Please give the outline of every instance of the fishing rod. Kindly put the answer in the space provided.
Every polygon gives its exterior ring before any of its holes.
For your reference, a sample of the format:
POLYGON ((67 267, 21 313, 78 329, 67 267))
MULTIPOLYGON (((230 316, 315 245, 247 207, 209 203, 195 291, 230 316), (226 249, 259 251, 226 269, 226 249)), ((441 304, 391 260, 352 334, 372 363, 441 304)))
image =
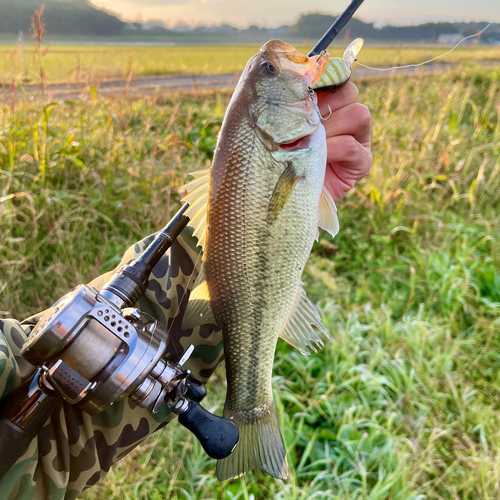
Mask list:
MULTIPOLYGON (((135 261, 120 267, 102 289, 80 285, 61 299, 43 314, 21 350, 22 356, 37 368, 34 376, 3 399, 0 405, 0 480, 24 453, 50 416, 64 402, 80 406, 83 411, 94 414, 104 410, 117 401, 128 397, 137 405, 156 413, 164 402, 179 418, 179 422, 195 434, 209 456, 219 459, 229 456, 239 440, 238 428, 231 420, 214 415, 198 404, 206 394, 205 386, 193 378, 183 366, 192 353, 195 346, 190 346, 175 363, 167 354, 170 332, 157 320, 145 321, 135 305, 147 290, 151 272, 162 256, 170 248, 190 220, 185 214, 189 206, 186 202, 135 261)), ((308 55, 316 55, 324 51, 351 18, 363 0, 354 0, 332 25, 308 55)))
POLYGON ((231 420, 213 415, 199 404, 206 394, 205 386, 193 378, 183 366, 195 349, 192 344, 177 361, 170 360, 167 350, 171 333, 157 320, 144 321, 140 311, 134 307, 147 290, 151 272, 162 256, 171 246, 190 220, 184 214, 189 205, 184 204, 173 218, 135 260, 118 269, 100 290, 92 286, 80 285, 61 299, 43 314, 20 351, 24 358, 38 368, 34 377, 8 395, 0 406, 0 479, 4 476, 24 453, 50 416, 64 401, 72 405, 79 405, 86 413, 94 414, 104 410, 117 401, 128 397, 138 406, 144 408, 151 407, 152 413, 157 413, 164 401, 172 412, 179 416, 179 422, 195 435, 209 456, 218 459, 228 457, 239 440, 238 428, 231 420))
POLYGON ((347 8, 334 22, 319 41, 308 54, 308 57, 318 55, 327 48, 352 17, 359 7, 360 7, 364 0, 353 0, 347 8))

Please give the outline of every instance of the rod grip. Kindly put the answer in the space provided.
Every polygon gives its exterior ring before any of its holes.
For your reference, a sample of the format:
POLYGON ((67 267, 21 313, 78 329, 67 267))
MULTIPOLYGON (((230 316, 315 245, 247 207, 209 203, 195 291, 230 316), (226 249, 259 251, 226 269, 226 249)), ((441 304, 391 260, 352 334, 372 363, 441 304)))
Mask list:
POLYGON ((196 436, 207 454, 211 457, 217 459, 225 458, 230 455, 237 444, 239 439, 239 434, 238 427, 231 420, 211 414, 197 402, 190 400, 187 410, 179 415, 179 422, 196 436))
POLYGON ((7 419, 1 417, 0 422, 0 479, 3 478, 18 460, 27 450, 34 436, 19 427, 7 419))
POLYGON ((27 450, 31 442, 36 436, 54 410, 60 403, 60 398, 48 394, 41 390, 38 383, 39 370, 33 379, 27 381, 2 400, 0 407, 0 480, 27 450))

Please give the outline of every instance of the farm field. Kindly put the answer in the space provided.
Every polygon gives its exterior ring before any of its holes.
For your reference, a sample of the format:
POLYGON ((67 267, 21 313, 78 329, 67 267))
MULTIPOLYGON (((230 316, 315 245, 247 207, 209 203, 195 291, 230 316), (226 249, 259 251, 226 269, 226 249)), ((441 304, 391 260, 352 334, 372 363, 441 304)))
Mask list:
MULTIPOLYGON (((500 498, 500 234, 500 70, 463 70, 438 76, 404 77, 359 82, 361 100, 372 111, 374 164, 372 171, 338 206, 341 231, 333 241, 324 233, 314 248, 304 275, 305 287, 334 338, 317 354, 305 357, 279 341, 274 370, 275 395, 292 475, 288 483, 252 474, 232 482, 218 483, 214 464, 184 428, 174 423, 156 434, 111 469, 107 479, 81 496, 82 500, 157 500, 161 499, 286 500, 492 500, 500 498)), ((25 317, 49 306, 71 288, 115 267, 127 246, 163 226, 179 205, 180 189, 190 172, 209 165, 229 96, 228 92, 171 94, 132 100, 122 97, 86 102, 35 103, 16 95, 7 95, 0 109, 0 317, 25 317)), ((224 369, 220 367, 210 383, 206 406, 221 412, 225 393, 224 369)), ((369 49, 364 60, 369 64, 385 64, 382 51, 371 61, 369 49)), ((430 55, 406 55, 406 62, 430 55)))
MULTIPOLYGON (((97 82, 105 80, 157 76, 161 75, 238 73, 242 71, 248 59, 260 49, 261 42, 253 45, 233 46, 218 45, 190 46, 74 46, 47 45, 37 52, 31 45, 26 47, 26 72, 20 47, 15 45, 7 46, 0 45, 0 84, 8 85, 12 82, 38 82, 40 78, 40 61, 44 71, 44 78, 47 83, 72 82, 76 83, 97 82)), ((368 66, 383 67, 422 62, 445 52, 449 48, 441 46, 386 46, 380 47, 368 45, 360 52, 359 61, 368 66)), ((500 47, 476 46, 459 48, 441 61, 448 63, 459 63, 500 62, 500 47)), ((341 56, 348 43, 334 46, 331 51, 332 55, 341 56)), ((306 54, 311 47, 302 45, 297 47, 306 54)))

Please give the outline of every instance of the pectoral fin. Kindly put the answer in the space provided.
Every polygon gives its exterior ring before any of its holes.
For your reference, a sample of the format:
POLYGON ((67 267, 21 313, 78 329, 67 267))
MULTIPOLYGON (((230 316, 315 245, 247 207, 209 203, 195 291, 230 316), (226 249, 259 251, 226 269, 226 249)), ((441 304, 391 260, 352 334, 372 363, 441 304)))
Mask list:
POLYGON ((210 294, 204 271, 204 266, 202 265, 199 275, 191 292, 182 323, 182 330, 185 330, 207 324, 217 324, 211 305, 210 294))
POLYGON ((337 216, 337 211, 335 203, 332 197, 325 187, 323 187, 319 203, 319 215, 318 226, 323 229, 330 233, 333 238, 339 232, 339 224, 337 216))
POLYGON ((289 199, 297 183, 302 177, 297 175, 292 162, 287 162, 287 166, 279 178, 275 186, 268 209, 268 221, 271 225, 276 219, 286 203, 289 199))
POLYGON ((280 337, 292 346, 296 348, 304 355, 309 355, 308 347, 315 352, 324 345, 320 335, 321 334, 325 335, 328 339, 330 337, 320 318, 318 311, 312 302, 310 301, 301 285, 299 288, 291 313, 280 335, 280 337))

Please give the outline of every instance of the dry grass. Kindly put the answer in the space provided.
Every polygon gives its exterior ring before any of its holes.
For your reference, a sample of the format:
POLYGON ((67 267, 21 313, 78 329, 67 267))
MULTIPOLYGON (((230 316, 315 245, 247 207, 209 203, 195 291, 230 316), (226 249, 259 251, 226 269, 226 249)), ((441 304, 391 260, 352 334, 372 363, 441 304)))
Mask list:
MULTIPOLYGON (((318 354, 307 359, 280 343, 276 357, 274 387, 292 469, 292 479, 286 483, 250 475, 241 480, 220 484, 214 476, 214 465, 182 427, 174 425, 155 436, 112 469, 107 480, 84 495, 84 499, 285 499, 456 500, 497 499, 500 495, 499 329, 500 325, 500 226, 497 196, 500 189, 500 131, 499 72, 460 72, 436 77, 405 78, 360 82, 361 99, 372 110, 375 165, 369 177, 359 184, 339 206, 341 230, 333 242, 326 236, 315 247, 305 274, 307 292, 321 308, 323 319, 335 339, 318 354)), ((27 102, 13 95, 0 109, 0 120, 5 124, 0 135, 0 314, 22 317, 51 304, 67 290, 113 267, 128 244, 162 226, 179 202, 177 191, 189 172, 209 163, 229 94, 198 94, 129 100, 125 98, 47 105, 27 102)), ((208 406, 220 405, 225 395, 221 371, 210 385, 208 406)))
MULTIPOLYGON (((134 77, 142 77, 179 74, 208 74, 241 73, 248 59, 259 50, 261 43, 255 45, 239 46, 179 46, 171 47, 151 46, 147 47, 127 46, 50 46, 43 51, 43 65, 47 82, 96 82, 112 79, 124 79, 130 70, 134 77)), ((359 59, 363 64, 380 67, 422 62, 445 52, 448 48, 440 47, 391 46, 377 47, 367 46, 361 51, 359 59)), ((0 83, 9 84, 13 81, 18 82, 39 82, 39 54, 36 47, 26 47, 26 61, 29 72, 26 76, 20 46, 0 46, 0 83)), ((500 47, 473 46, 460 48, 442 60, 451 63, 464 63, 486 61, 500 62, 500 47)), ((336 46, 331 49, 332 55, 341 56, 345 46, 336 46)), ((302 46, 298 49, 307 52, 310 47, 302 46)))

